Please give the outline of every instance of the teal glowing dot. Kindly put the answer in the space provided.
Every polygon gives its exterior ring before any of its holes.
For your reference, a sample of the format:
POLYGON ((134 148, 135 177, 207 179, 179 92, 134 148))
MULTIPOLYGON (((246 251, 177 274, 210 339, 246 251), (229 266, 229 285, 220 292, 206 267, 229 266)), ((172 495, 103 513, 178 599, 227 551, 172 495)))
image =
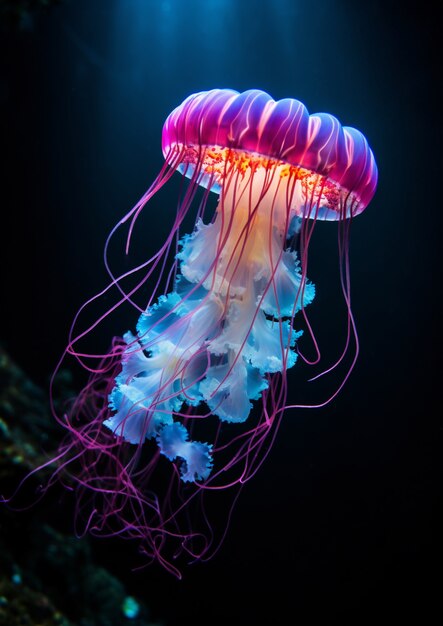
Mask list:
POLYGON ((139 613, 140 608, 138 603, 136 599, 128 595, 124 600, 122 605, 122 609, 123 613, 128 619, 132 619, 136 617, 139 613))

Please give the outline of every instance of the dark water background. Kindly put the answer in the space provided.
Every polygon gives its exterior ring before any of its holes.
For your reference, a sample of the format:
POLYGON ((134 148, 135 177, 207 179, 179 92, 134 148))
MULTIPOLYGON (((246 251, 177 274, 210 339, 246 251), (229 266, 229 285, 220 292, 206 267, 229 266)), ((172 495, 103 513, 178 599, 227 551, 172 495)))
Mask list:
MULTIPOLYGON (((168 113, 191 93, 216 87, 265 89, 276 99, 295 96, 312 112, 327 111, 365 133, 377 159, 380 176, 378 191, 368 210, 353 223, 351 251, 354 308, 361 344, 360 362, 342 394, 328 409, 287 414, 268 462, 242 494, 224 547, 211 563, 190 568, 180 583, 156 567, 132 575, 124 547, 115 542, 106 544, 106 563, 123 577, 130 593, 144 597, 156 618, 168 624, 357 624, 412 616, 422 620, 435 602, 436 579, 431 569, 439 550, 434 528, 440 486, 437 453, 439 431, 434 403, 441 404, 442 136, 441 15, 419 3, 329 1, 131 0, 68 0, 34 15, 19 29, 2 32, 0 89, 3 163, 1 194, 1 341, 11 355, 36 382, 47 388, 49 375, 65 345, 68 328, 78 307, 106 283, 101 254, 107 232, 144 192, 162 165, 161 128, 168 113)), ((320 227, 311 277, 319 289, 318 306, 332 344, 341 319, 326 310, 331 287, 327 272, 336 239, 320 227)), ((176 200, 172 187, 169 201, 151 213, 145 236, 137 240, 142 256, 152 254, 169 226, 176 200)), ((129 321, 110 332, 125 331, 129 321)))

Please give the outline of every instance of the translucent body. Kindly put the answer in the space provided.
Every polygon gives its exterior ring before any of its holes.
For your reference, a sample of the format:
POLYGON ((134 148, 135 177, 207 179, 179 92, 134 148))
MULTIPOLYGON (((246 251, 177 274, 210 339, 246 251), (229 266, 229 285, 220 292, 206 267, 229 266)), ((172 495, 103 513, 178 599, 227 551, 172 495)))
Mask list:
POLYGON ((115 276, 107 263, 112 283, 82 308, 73 326, 67 351, 90 371, 90 379, 66 415, 57 417, 68 434, 58 454, 59 468, 52 479, 62 475, 77 495, 79 531, 138 540, 142 553, 180 577, 180 570, 172 563, 180 554, 192 559, 207 559, 216 551, 226 531, 231 509, 228 504, 222 528, 213 529, 208 495, 230 489, 232 506, 241 486, 255 474, 269 451, 287 403, 287 370, 296 365, 302 333, 296 329, 298 316, 314 342, 317 356, 311 363, 318 363, 320 355, 306 312, 316 293, 307 276, 309 245, 316 220, 338 222, 341 286, 347 310, 347 336, 343 352, 335 364, 340 364, 354 339, 354 355, 335 391, 315 406, 327 404, 341 389, 356 361, 358 342, 350 306, 348 243, 350 220, 364 209, 375 191, 377 172, 373 156, 364 136, 353 128, 342 128, 336 119, 324 113, 310 116, 302 103, 289 99, 276 102, 258 89, 240 94, 231 90, 215 90, 191 96, 167 118, 163 131, 164 169, 137 205, 111 232, 106 248, 116 231, 127 225, 127 253, 138 214, 176 170, 188 181, 169 236, 153 257, 122 276, 115 276), (139 318, 134 328, 115 339, 107 355, 84 354, 77 345, 110 313, 128 303, 139 318), (83 332, 76 325, 85 308, 113 289, 120 295, 116 304, 83 332), (207 190, 197 207, 194 232, 180 237, 179 229, 201 185, 207 190), (209 193, 219 195, 215 216, 206 217, 209 193), (140 310, 133 298, 145 291, 147 305, 140 310), (126 278, 141 275, 134 287, 124 288, 126 278), (88 357, 101 363, 90 366, 88 357), (170 254, 176 241, 178 253, 170 254), (173 270, 167 267, 173 256, 173 270))
POLYGON ((299 335, 292 327, 291 319, 298 310, 311 302, 314 296, 314 287, 302 276, 296 252, 284 249, 290 223, 302 212, 302 179, 294 180, 286 167, 257 159, 254 167, 238 158, 226 169, 224 185, 214 221, 206 226, 200 219, 193 234, 182 239, 179 255, 180 271, 176 281, 176 289, 147 309, 139 319, 136 338, 130 332, 124 336, 127 347, 122 359, 122 368, 110 397, 111 415, 105 422, 106 426, 131 443, 139 443, 145 438, 156 438, 161 452, 171 460, 182 459, 181 472, 184 481, 200 480, 208 477, 212 466, 212 450, 209 444, 189 441, 187 430, 172 418, 184 405, 195 406, 205 402, 213 415, 226 422, 244 422, 252 409, 251 400, 259 400, 264 389, 268 387, 267 375, 284 371, 295 364, 297 354, 293 349, 299 335), (290 185, 294 187, 290 210, 284 200, 290 185))

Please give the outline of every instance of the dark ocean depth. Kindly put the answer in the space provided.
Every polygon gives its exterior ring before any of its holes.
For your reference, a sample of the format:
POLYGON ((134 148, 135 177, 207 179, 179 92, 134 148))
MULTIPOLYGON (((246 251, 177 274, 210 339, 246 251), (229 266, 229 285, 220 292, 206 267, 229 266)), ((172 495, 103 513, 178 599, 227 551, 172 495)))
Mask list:
MULTIPOLYGON (((441 403, 442 305, 442 8, 424 8, 421 2, 326 0, 70 0, 30 2, 8 0, 0 3, 0 110, 2 154, 0 276, 0 496, 9 496, 22 478, 55 451, 63 436, 49 409, 49 380, 67 343, 70 324, 81 305, 107 284, 102 252, 108 233, 141 197, 162 168, 161 131, 167 115, 191 93, 217 88, 261 89, 277 100, 289 97, 301 100, 311 113, 327 112, 364 133, 374 153, 380 175, 372 203, 352 223, 350 249, 352 304, 361 347, 356 367, 338 397, 325 408, 287 411, 267 460, 239 496, 225 540, 212 561, 184 566, 181 581, 156 564, 132 571, 143 562, 133 544, 119 539, 77 538, 74 524, 75 502, 71 492, 57 483, 31 508, 50 472, 30 479, 18 499, 20 513, 0 504, 0 626, 244 626, 399 624, 431 625, 438 622, 440 585, 434 567, 440 566, 437 510, 441 503, 441 430, 437 418, 441 403)), ((347 321, 338 298, 337 226, 320 223, 312 242, 309 277, 316 285, 317 297, 311 307, 324 354, 339 355, 347 321)), ((148 259, 168 235, 181 191, 178 173, 145 209, 133 241, 133 262, 148 259)), ((112 315, 88 340, 88 350, 106 350, 113 336, 134 329, 138 315, 112 315)), ((300 387, 312 403, 331 392, 324 380, 307 384, 305 369, 297 364, 289 373, 289 401, 296 403, 300 387)), ((58 403, 78 393, 85 380, 82 371, 68 363, 56 385, 58 403)), ((110 249, 110 259, 124 272, 123 238, 110 249)), ((211 513, 225 520, 227 507, 223 494, 211 513)), ((189 217, 182 232, 193 230, 193 216, 189 217)))

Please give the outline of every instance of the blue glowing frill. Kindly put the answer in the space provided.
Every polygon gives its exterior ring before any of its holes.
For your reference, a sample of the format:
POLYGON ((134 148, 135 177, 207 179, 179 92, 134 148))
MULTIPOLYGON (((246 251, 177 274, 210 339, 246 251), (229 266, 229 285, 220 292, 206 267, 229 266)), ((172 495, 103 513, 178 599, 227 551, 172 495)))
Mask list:
POLYGON ((123 336, 127 346, 122 356, 121 369, 109 398, 110 417, 103 423, 117 435, 134 444, 142 443, 146 438, 155 439, 162 454, 171 461, 181 460, 180 468, 183 481, 206 480, 212 469, 211 445, 191 440, 187 429, 176 414, 188 407, 205 403, 213 414, 228 422, 244 422, 250 413, 252 400, 258 400, 268 385, 266 375, 292 367, 298 357, 293 349, 301 333, 293 330, 291 320, 294 314, 313 300, 315 293, 314 285, 302 279, 295 251, 284 251, 271 284, 269 270, 266 266, 250 268, 243 273, 244 289, 234 288, 230 294, 214 279, 217 269, 210 257, 214 249, 208 242, 214 223, 206 226, 200 222, 194 234, 183 239, 179 257, 182 275, 177 280, 176 290, 160 298, 139 317, 136 336, 128 332, 123 336))

